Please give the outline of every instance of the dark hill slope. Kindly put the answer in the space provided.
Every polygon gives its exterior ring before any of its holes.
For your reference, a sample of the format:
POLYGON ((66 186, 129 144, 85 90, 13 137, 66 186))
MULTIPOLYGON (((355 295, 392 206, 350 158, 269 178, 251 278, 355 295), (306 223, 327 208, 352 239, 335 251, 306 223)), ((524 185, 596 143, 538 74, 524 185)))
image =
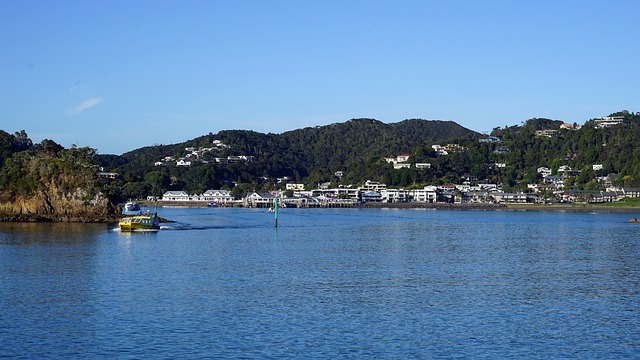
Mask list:
POLYGON ((375 158, 411 151, 415 146, 432 144, 451 140, 478 136, 479 134, 450 121, 434 121, 418 119, 412 119, 389 124, 373 119, 353 119, 345 122, 322 126, 304 128, 278 134, 241 130, 223 130, 216 134, 209 134, 179 144, 148 146, 126 153, 117 159, 105 157, 98 157, 98 161, 106 167, 119 169, 130 173, 139 178, 143 178, 145 173, 153 170, 153 162, 170 155, 179 157, 185 153, 184 147, 210 147, 214 138, 231 147, 218 152, 217 156, 240 155, 253 155, 256 159, 249 170, 260 176, 279 176, 293 173, 302 178, 318 167, 341 167, 375 158), (123 158, 127 165, 122 164, 123 158))
POLYGON ((302 155, 306 167, 325 166, 331 167, 344 165, 354 161, 358 161, 370 158, 396 154, 400 152, 408 152, 417 145, 431 144, 471 136, 479 135, 451 121, 431 121, 415 119, 389 124, 372 119, 353 119, 349 121, 316 128, 308 128, 287 132, 282 135, 286 140, 291 150, 302 155))
POLYGON ((280 135, 259 133, 244 131, 221 131, 216 137, 240 151, 244 151, 251 155, 273 160, 277 157, 296 167, 300 166, 308 171, 315 167, 322 166, 330 167, 341 166, 353 161, 410 151, 415 146, 435 143, 472 136, 480 135, 451 121, 431 121, 415 119, 389 124, 373 119, 353 119, 346 122, 322 126, 305 128, 286 132, 280 135))

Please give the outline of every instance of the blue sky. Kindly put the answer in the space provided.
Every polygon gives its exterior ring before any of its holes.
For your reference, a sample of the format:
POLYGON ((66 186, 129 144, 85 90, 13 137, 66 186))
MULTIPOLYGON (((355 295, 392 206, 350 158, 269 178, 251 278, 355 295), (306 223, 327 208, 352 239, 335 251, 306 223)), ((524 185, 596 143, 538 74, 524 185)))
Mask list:
POLYGON ((412 118, 451 120, 480 133, 538 116, 578 123, 621 110, 639 111, 640 58, 639 1, 280 1, 63 1, 4 0, 0 5, 0 129, 11 133, 25 129, 35 143, 49 138, 65 146, 92 146, 102 154, 119 154, 148 145, 177 143, 220 130, 241 129, 275 133, 367 117, 390 123, 412 118))

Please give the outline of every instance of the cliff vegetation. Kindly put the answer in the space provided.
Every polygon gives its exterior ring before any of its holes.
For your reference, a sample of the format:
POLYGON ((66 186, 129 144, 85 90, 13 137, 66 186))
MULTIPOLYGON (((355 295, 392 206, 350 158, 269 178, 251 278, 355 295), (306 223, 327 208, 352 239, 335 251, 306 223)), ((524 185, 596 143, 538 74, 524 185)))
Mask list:
POLYGON ((45 140, 38 144, 33 145, 24 132, 11 135, 3 131, 0 134, 0 165, 0 221, 53 221, 98 222, 114 221, 117 217, 118 209, 102 191, 102 185, 99 181, 93 161, 95 150, 87 147, 66 149, 50 140, 45 140))

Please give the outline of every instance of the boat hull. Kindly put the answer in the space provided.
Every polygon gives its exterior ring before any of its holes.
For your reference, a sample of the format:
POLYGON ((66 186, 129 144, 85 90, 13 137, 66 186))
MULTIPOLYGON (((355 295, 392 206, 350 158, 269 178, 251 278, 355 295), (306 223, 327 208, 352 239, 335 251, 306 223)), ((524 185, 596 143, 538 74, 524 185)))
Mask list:
POLYGON ((134 231, 157 230, 160 228, 159 223, 159 219, 156 213, 147 213, 147 214, 128 217, 122 218, 118 224, 121 231, 134 231))
POLYGON ((129 224, 125 224, 119 223, 120 230, 123 231, 137 231, 152 230, 156 230, 160 229, 160 227, 156 225, 152 225, 146 226, 147 225, 129 224))

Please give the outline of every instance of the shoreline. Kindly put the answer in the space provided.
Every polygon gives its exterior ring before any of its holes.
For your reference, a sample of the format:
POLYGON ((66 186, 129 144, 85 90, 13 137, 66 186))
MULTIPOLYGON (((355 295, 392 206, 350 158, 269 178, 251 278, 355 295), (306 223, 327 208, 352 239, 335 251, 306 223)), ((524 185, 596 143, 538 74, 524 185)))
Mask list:
MULTIPOLYGON (((640 212, 640 207, 630 205, 628 206, 614 206, 598 204, 579 204, 575 205, 555 204, 524 204, 510 203, 506 204, 502 203, 498 204, 476 203, 421 203, 410 202, 406 203, 364 203, 351 206, 351 208, 380 208, 403 209, 420 209, 463 210, 507 210, 522 211, 526 210, 537 211, 593 211, 616 212, 640 212)), ((144 207, 207 207, 207 202, 194 202, 196 201, 187 202, 147 201, 141 200, 140 205, 144 207)), ((245 208, 241 205, 233 206, 217 206, 222 208, 226 207, 245 208)))
MULTIPOLYGON (((561 211, 590 212, 603 212, 640 213, 640 207, 634 206, 615 206, 583 204, 575 205, 535 204, 489 204, 467 203, 366 203, 355 205, 349 208, 376 209, 419 209, 452 210, 517 211, 561 211)), ((77 223, 101 223, 110 224, 117 223, 119 219, 127 215, 121 214, 90 216, 47 215, 37 214, 30 215, 24 214, 13 214, 0 213, 0 223, 52 223, 56 222, 77 223)), ((156 207, 185 207, 202 208, 207 207, 207 202, 163 202, 139 201, 140 205, 147 208, 156 207)), ((227 207, 243 208, 243 206, 229 206, 227 207)))

